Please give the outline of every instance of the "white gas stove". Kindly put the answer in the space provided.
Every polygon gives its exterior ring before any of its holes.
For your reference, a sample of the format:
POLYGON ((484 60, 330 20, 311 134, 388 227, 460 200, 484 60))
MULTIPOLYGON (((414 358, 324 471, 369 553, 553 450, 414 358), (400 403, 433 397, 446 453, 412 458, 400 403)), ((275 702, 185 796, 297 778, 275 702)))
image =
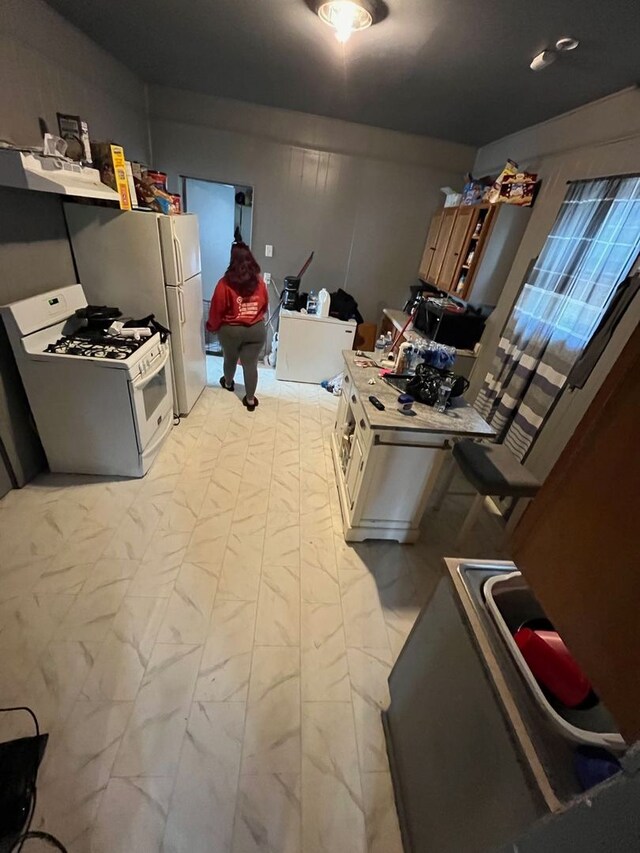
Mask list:
POLYGON ((139 341, 85 329, 75 315, 76 310, 88 306, 81 285, 72 285, 2 307, 1 311, 51 471, 58 472, 140 477, 146 473, 172 426, 173 405, 169 341, 162 341, 158 333, 139 341))

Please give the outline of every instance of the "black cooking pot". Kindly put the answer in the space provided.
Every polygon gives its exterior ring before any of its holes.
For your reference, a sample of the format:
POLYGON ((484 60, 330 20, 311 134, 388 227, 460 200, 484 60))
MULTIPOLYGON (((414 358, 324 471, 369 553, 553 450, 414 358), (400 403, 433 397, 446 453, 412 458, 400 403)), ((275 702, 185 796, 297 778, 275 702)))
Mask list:
POLYGON ((76 317, 84 321, 87 329, 99 330, 107 328, 113 321, 118 319, 123 315, 118 307, 98 306, 89 305, 75 311, 76 317))

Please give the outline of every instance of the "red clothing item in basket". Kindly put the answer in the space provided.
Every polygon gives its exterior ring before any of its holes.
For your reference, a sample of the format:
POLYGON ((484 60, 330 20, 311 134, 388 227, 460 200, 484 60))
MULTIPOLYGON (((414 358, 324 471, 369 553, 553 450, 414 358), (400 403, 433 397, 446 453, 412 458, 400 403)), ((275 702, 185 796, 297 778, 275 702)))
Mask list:
POLYGON ((258 279, 258 285, 254 292, 247 296, 242 296, 229 285, 225 277, 220 279, 215 289, 211 303, 207 325, 208 331, 215 332, 224 324, 235 325, 251 326, 263 319, 268 309, 269 302, 267 288, 261 275, 258 279))

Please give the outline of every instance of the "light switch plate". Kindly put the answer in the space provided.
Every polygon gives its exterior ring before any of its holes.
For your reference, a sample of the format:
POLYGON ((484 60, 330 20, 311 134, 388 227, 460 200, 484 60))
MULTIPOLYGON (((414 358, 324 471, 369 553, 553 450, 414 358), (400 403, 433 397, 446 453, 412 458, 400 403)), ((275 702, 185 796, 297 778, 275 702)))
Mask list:
POLYGON ((264 281, 267 285, 271 283, 271 273, 267 272, 263 272, 263 277, 264 281))
POLYGON ((269 244, 266 244, 265 249, 265 257, 272 257, 273 255, 273 245, 269 244))

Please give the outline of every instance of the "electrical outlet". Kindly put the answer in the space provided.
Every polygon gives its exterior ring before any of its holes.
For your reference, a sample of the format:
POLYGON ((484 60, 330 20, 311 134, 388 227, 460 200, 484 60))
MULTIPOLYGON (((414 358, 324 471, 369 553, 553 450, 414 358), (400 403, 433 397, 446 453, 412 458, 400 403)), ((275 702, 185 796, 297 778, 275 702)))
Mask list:
POLYGON ((269 244, 266 244, 265 249, 265 257, 272 257, 273 255, 273 245, 269 244))
POLYGON ((263 272, 263 277, 265 284, 269 285, 271 282, 271 273, 267 272, 263 272))

